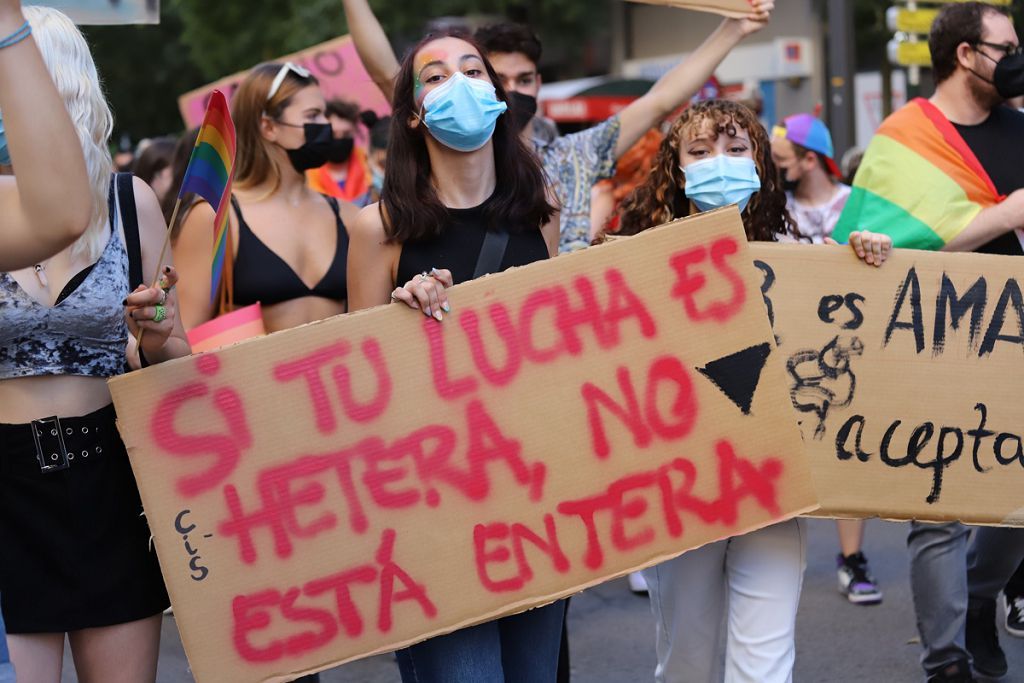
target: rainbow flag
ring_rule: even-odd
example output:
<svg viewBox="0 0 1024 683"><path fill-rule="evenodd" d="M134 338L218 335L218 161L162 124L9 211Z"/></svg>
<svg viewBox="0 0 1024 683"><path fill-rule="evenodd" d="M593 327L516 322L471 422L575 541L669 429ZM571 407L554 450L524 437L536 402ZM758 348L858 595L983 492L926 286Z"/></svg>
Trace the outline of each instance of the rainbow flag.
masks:
<svg viewBox="0 0 1024 683"><path fill-rule="evenodd" d="M225 262L231 189L236 149L235 130L226 98L219 90L212 93L178 196L179 200L187 193L194 193L206 200L216 212L214 224L214 242L211 277L211 302L215 299L220 286Z"/></svg>
<svg viewBox="0 0 1024 683"><path fill-rule="evenodd" d="M895 247L938 250L962 232L982 209L995 205L1002 200L993 183L952 123L929 101L918 97L887 118L882 124L868 146L855 178L851 194L832 236L839 242L847 241L850 232L863 229L891 235Z"/></svg>

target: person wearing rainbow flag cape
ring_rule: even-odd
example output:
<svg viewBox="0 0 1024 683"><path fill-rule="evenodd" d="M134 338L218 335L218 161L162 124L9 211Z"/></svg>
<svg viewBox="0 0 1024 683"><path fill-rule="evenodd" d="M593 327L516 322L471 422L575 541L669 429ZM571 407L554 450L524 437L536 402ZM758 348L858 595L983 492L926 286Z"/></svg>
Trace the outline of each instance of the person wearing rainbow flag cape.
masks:
<svg viewBox="0 0 1024 683"><path fill-rule="evenodd" d="M848 202L833 235L840 242L853 230L870 230L891 234L895 247L1024 255L1024 164L1024 115L1004 104L1007 99L1024 93L1024 58L1012 22L1000 9L983 3L967 2L946 6L934 21L929 38L937 91L930 99L916 99L886 119L867 149ZM971 669L995 678L1007 672L1007 661L999 645L995 622L995 599L1024 557L1024 529L978 528L968 550L968 528L956 522L936 525L913 523L908 539L911 561L911 585L923 649L921 660L929 681L974 681Z"/></svg>

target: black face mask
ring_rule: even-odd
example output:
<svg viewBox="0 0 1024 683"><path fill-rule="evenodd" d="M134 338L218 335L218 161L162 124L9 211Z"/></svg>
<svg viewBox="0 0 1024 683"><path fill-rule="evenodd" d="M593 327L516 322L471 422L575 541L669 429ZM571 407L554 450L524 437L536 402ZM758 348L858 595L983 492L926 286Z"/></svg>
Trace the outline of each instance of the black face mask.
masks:
<svg viewBox="0 0 1024 683"><path fill-rule="evenodd" d="M350 159L354 148L354 141L352 137L348 136L345 137L332 139L330 147L327 153L328 161L335 164L342 164L346 162Z"/></svg>
<svg viewBox="0 0 1024 683"><path fill-rule="evenodd" d="M787 173L783 170L781 180L781 186L784 192L795 193L796 190L799 184L799 179L795 180L789 180Z"/></svg>
<svg viewBox="0 0 1024 683"><path fill-rule="evenodd" d="M994 71L993 84L1000 95L1004 98L1008 99L1024 95L1024 54L1006 56L997 63Z"/></svg>
<svg viewBox="0 0 1024 683"><path fill-rule="evenodd" d="M333 140L331 125L327 123L307 123L302 126L305 134L305 143L297 149L286 149L289 159L296 171L300 173L322 166L328 162Z"/></svg>
<svg viewBox="0 0 1024 683"><path fill-rule="evenodd" d="M516 92L508 92L508 102L511 116L510 121L513 130L517 133L523 130L530 121L536 114L538 107L538 103L536 97Z"/></svg>

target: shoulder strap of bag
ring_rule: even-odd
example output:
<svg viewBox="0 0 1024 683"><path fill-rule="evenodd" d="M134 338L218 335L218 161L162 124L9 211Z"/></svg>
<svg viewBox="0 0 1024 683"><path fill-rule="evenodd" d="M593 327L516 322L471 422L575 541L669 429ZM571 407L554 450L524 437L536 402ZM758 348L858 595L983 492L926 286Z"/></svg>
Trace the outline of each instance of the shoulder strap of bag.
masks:
<svg viewBox="0 0 1024 683"><path fill-rule="evenodd" d="M133 177L131 173L116 173L116 179L118 208L123 228L129 264L129 290L133 291L140 284L145 282L143 273L141 245L137 212L133 188Z"/></svg>
<svg viewBox="0 0 1024 683"><path fill-rule="evenodd" d="M111 221L119 220L123 228L126 250L128 259L129 279L129 293L140 285L144 283L142 260L141 243L133 186L133 177L131 173L116 173L111 186ZM148 367L149 363L139 347L138 356L142 367Z"/></svg>
<svg viewBox="0 0 1024 683"><path fill-rule="evenodd" d="M498 272L505 254L510 234L505 230L492 230L488 229L474 270L473 278L475 279L484 275Z"/></svg>

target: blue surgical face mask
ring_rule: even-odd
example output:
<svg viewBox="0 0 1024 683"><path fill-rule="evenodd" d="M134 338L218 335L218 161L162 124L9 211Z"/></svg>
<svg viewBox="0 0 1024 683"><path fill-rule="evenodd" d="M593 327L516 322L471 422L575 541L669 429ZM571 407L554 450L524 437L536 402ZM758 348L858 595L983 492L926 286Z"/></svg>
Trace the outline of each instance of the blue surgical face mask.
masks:
<svg viewBox="0 0 1024 683"><path fill-rule="evenodd" d="M5 130L3 126L2 118L2 114L0 114L0 165L11 165L11 160L8 147Z"/></svg>
<svg viewBox="0 0 1024 683"><path fill-rule="evenodd" d="M497 100L494 86L487 81L469 78L457 71L441 85L427 94L423 101L423 107L426 112L423 121L433 137L446 146L457 151L470 152L482 148L493 135L498 117L508 109L506 103Z"/></svg>
<svg viewBox="0 0 1024 683"><path fill-rule="evenodd" d="M754 160L744 157L735 157L722 154L714 157L693 162L681 168L685 176L685 194L697 207L701 212L737 203L741 212L745 209L752 194L762 189Z"/></svg>

